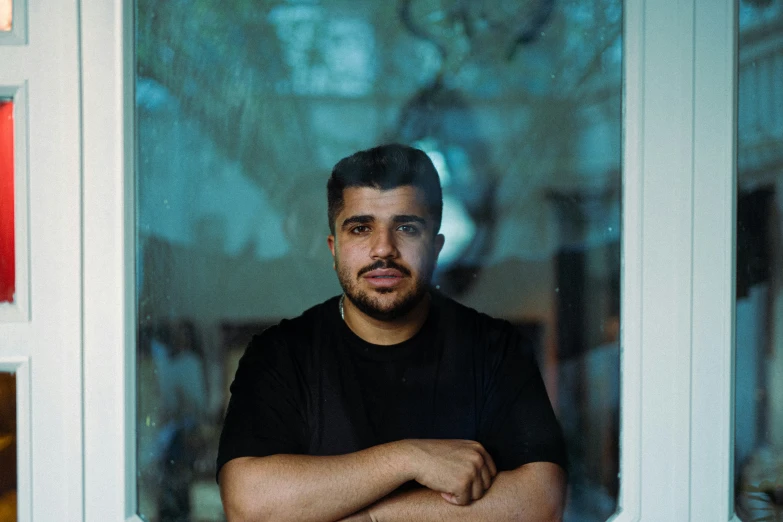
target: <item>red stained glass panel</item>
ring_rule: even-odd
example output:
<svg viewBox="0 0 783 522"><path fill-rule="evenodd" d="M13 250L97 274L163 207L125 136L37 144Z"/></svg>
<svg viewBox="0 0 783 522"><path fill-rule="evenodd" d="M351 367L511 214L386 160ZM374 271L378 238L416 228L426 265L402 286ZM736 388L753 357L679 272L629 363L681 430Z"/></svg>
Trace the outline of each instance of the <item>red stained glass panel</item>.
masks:
<svg viewBox="0 0 783 522"><path fill-rule="evenodd" d="M7 101L0 101L0 303L7 302L13 302L15 290L15 259L14 208L14 152L13 119L13 102Z"/></svg>

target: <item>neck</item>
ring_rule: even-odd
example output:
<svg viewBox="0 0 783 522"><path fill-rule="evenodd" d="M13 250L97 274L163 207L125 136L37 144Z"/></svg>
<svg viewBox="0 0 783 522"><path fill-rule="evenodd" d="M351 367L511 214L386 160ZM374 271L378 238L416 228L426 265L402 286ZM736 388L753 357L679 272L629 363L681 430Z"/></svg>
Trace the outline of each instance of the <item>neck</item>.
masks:
<svg viewBox="0 0 783 522"><path fill-rule="evenodd" d="M355 334L368 343L380 345L391 345L403 342L411 338L420 330L427 318L431 299L429 294L425 294L424 298L409 312L405 315L392 321L382 321L368 316L355 307L349 299L344 298L344 319L346 324Z"/></svg>

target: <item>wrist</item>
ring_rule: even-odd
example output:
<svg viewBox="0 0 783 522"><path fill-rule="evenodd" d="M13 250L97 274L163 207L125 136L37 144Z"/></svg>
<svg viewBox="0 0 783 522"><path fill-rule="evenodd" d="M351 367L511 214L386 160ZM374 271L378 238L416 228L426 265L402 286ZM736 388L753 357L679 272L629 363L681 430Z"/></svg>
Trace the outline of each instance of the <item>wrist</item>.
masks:
<svg viewBox="0 0 783 522"><path fill-rule="evenodd" d="M416 473L415 460L413 453L414 446L411 440L400 440L388 443L388 454L393 467L401 483L407 482L416 479ZM373 522L377 522L375 519Z"/></svg>

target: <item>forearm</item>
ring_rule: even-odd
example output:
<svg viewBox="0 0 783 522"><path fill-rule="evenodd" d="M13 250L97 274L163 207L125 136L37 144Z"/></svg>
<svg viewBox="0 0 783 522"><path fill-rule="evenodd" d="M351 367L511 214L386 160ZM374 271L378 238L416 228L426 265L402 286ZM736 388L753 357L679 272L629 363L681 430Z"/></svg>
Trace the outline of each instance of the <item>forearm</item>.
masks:
<svg viewBox="0 0 783 522"><path fill-rule="evenodd" d="M409 479L402 453L395 443L389 443L346 455L322 457L298 455L276 455L267 457L234 459L226 464L220 474L221 494L228 521L235 522L274 520L319 521L334 521L350 515L387 495Z"/></svg>
<svg viewBox="0 0 783 522"><path fill-rule="evenodd" d="M368 518L374 522L391 522L415 520L423 522L455 520L466 521L498 521L545 522L561 520L565 494L565 473L557 465L545 463L536 463L510 471L498 473L493 483L482 498L464 506L455 505L445 501L440 493L424 488L389 496L367 509Z"/></svg>

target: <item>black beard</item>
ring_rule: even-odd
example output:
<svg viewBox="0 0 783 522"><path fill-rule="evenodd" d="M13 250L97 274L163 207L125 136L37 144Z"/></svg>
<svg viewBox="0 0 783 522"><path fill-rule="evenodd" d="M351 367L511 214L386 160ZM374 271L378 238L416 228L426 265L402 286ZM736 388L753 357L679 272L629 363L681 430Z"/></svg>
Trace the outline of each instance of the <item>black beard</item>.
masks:
<svg viewBox="0 0 783 522"><path fill-rule="evenodd" d="M416 280L413 290L391 309L387 310L379 309L367 293L356 291L356 287L353 283L353 278L342 271L338 269L338 279L346 297L364 314L374 319L385 322L397 320L412 311L422 300L426 296L434 267L434 262L432 267L423 274L421 278ZM399 265L390 260L382 261L382 260L363 268L358 272L357 277L372 270L387 268L394 268L406 275L410 275L410 271L406 268ZM394 293L394 289L381 288L373 291L379 294Z"/></svg>
<svg viewBox="0 0 783 522"><path fill-rule="evenodd" d="M381 321L388 322L396 320L404 316L410 312L420 303L427 293L427 289L426 285L417 285L414 291L408 295L392 309L386 311L378 309L367 295L363 293L354 294L348 288L344 288L345 295L358 309L366 315L374 319ZM394 290L388 289L379 289L375 292L382 294L389 293Z"/></svg>

